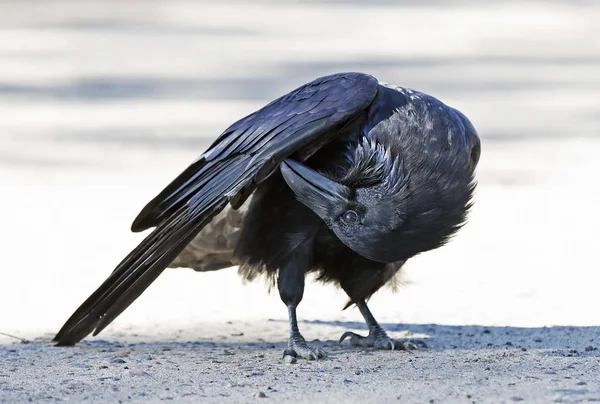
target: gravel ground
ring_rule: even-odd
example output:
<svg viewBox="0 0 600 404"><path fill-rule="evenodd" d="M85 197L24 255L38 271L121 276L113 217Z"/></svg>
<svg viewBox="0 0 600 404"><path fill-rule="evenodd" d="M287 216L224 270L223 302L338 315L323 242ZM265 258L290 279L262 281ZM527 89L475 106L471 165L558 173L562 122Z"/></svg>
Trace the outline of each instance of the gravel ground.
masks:
<svg viewBox="0 0 600 404"><path fill-rule="evenodd" d="M245 334L257 325L233 321L228 324L207 324L202 329L216 330L219 337L199 340L188 330L179 330L165 335L128 333L120 337L112 336L83 343L73 348L57 348L38 340L25 344L3 346L0 350L0 390L6 402L71 400L75 402L90 401L155 402L169 400L180 402L253 402L263 400L279 402L430 402L585 402L600 401L599 369L600 353L595 345L599 341L600 327L568 327L534 328L417 325L386 325L391 330L411 330L394 332L398 338L422 338L429 348L416 351L385 352L339 346L334 339L344 330L365 328L357 323L310 323L306 328L322 337L316 344L328 351L328 359L288 364L281 360L281 352L285 347L280 338L264 338L255 333ZM266 326L285 335L285 322L275 322Z"/></svg>
<svg viewBox="0 0 600 404"><path fill-rule="evenodd" d="M333 2L106 2L98 0L34 2L0 2L0 244L4 247L0 286L0 331L30 340L28 344L0 334L0 402L116 401L299 402L600 402L598 258L600 143L600 30L599 2L461 1ZM357 309L342 310L345 295L331 286L309 283L299 311L302 333L331 353L327 360L287 364L279 358L287 337L286 310L276 294L268 294L264 283L243 284L234 268L201 275L185 269L167 271L104 332L73 348L54 348L48 341L78 305L103 281L113 267L144 237L127 229L140 208L191 161L230 123L306 81L332 72L352 70L369 72L380 79L427 92L464 111L479 130L483 144L476 204L469 223L447 247L416 257L406 265L398 292L382 289L369 304L375 316L397 338L422 338L429 348L416 351L378 352L336 345L337 338L347 329L366 331Z"/></svg>

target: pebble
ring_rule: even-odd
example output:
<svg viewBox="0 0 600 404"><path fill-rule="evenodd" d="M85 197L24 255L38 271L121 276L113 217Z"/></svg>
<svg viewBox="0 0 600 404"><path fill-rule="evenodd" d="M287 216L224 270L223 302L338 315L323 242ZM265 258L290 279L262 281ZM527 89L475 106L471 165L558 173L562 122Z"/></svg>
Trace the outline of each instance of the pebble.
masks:
<svg viewBox="0 0 600 404"><path fill-rule="evenodd" d="M263 391L259 391L261 392L258 392L257 397L261 398L265 398L267 397L266 395Z"/></svg>
<svg viewBox="0 0 600 404"><path fill-rule="evenodd" d="M114 358L109 361L110 363L123 364L127 362L124 359L120 358Z"/></svg>
<svg viewBox="0 0 600 404"><path fill-rule="evenodd" d="M150 374L144 371L131 371L131 370L127 373L131 376L136 377L144 377L151 376ZM167 389L164 390L168 390L168 387Z"/></svg>
<svg viewBox="0 0 600 404"><path fill-rule="evenodd" d="M297 359L293 356L289 355L285 355L284 358L284 362L287 364L293 364L297 363Z"/></svg>
<svg viewBox="0 0 600 404"><path fill-rule="evenodd" d="M70 366L73 367L85 369L89 369L93 366L83 363L71 363Z"/></svg>

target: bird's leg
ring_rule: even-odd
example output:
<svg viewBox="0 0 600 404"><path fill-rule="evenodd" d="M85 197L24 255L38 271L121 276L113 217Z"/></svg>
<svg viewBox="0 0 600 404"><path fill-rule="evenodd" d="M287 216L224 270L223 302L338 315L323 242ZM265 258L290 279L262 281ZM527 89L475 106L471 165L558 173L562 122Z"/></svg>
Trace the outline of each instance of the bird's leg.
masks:
<svg viewBox="0 0 600 404"><path fill-rule="evenodd" d="M326 352L319 348L313 348L308 345L299 331L296 316L296 305L288 305L288 309L290 325L290 334L288 344L288 348L283 351L283 356L290 355L295 357L299 357L311 360L314 360L326 357Z"/></svg>
<svg viewBox="0 0 600 404"><path fill-rule="evenodd" d="M381 349L392 350L396 349L401 350L412 350L418 348L418 344L408 341L406 342L396 341L389 337L383 328L378 323L373 316L364 300L356 301L356 305L360 311L366 322L369 329L368 336L365 337L349 331L344 333L341 337L339 343L350 337L350 344L354 346L367 347L372 347L376 349Z"/></svg>
<svg viewBox="0 0 600 404"><path fill-rule="evenodd" d="M285 303L288 308L289 321L290 325L290 333L288 347L283 353L283 356L290 355L295 357L299 357L311 360L316 359L323 358L327 355L322 349L309 347L299 330L297 322L296 309L302 299L303 295L305 280L305 274L308 261L306 256L302 256L298 254L292 254L291 258L285 266L280 269L278 280L278 286L281 299Z"/></svg>

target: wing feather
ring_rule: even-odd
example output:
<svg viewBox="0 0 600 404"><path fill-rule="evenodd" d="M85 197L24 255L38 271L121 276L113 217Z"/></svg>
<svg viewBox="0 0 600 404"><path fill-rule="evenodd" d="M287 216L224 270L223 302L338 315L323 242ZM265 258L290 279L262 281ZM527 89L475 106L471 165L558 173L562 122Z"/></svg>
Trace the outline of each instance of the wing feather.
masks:
<svg viewBox="0 0 600 404"><path fill-rule="evenodd" d="M167 267L203 227L229 203L239 206L258 184L272 173L285 158L306 148L316 149L331 140L348 121L368 107L377 94L378 82L371 76L359 73L345 73L323 77L296 89L230 126L199 159L192 164L144 207L132 224L132 231L141 231L151 227L156 227L115 269L102 285L79 307L54 338L61 345L74 344L94 330L94 336L107 326L135 300Z"/></svg>

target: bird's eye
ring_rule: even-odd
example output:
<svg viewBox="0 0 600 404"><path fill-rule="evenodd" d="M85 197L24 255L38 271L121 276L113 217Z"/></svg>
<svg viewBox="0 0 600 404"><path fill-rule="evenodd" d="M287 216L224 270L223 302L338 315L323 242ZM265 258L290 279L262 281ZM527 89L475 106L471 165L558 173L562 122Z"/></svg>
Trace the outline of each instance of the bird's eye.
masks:
<svg viewBox="0 0 600 404"><path fill-rule="evenodd" d="M342 217L343 221L347 223L356 223L354 222L358 221L358 214L353 210L349 210L345 212Z"/></svg>

